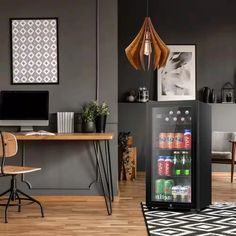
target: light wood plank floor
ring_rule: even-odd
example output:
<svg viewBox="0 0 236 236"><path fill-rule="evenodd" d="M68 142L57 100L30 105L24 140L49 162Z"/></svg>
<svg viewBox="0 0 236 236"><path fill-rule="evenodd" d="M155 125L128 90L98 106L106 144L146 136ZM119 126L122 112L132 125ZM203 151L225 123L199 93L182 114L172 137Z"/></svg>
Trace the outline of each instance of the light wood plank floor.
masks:
<svg viewBox="0 0 236 236"><path fill-rule="evenodd" d="M21 213L18 213L16 208L10 208L9 215L9 223L7 224L3 223L3 208L0 208L1 215L0 222L0 236L33 236L37 235L48 236L59 236L63 235L67 236L80 235L92 235L134 235L136 236L147 235L140 206L140 202L145 200L145 193L144 174L139 172L138 178L133 182L124 182L120 183L120 188L121 192L119 201L114 202L113 207L113 216L107 216L104 203L103 201L77 201L75 197L71 197L72 202L59 197L56 202L50 201L50 198L39 198L44 204L46 218L41 218L39 210L36 205L26 206L23 208ZM236 178L234 184L230 184L230 174L218 173L213 175L213 201L222 202L228 201L232 202L236 202Z"/></svg>

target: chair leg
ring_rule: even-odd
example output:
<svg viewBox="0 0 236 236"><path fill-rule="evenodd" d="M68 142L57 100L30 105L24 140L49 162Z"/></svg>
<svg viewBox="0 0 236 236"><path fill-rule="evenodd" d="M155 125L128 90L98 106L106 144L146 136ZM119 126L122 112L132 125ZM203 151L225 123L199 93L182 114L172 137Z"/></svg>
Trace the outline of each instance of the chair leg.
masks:
<svg viewBox="0 0 236 236"><path fill-rule="evenodd" d="M5 210L5 223L8 223L8 209L10 202L11 199L13 195L13 191L11 191L6 205Z"/></svg>
<svg viewBox="0 0 236 236"><path fill-rule="evenodd" d="M16 190L16 195L19 201L18 210L18 212L21 212L21 198L20 198L18 193L17 192Z"/></svg>
<svg viewBox="0 0 236 236"><path fill-rule="evenodd" d="M0 194L0 197L4 195L9 192L11 192L11 189L8 189L8 190Z"/></svg>
<svg viewBox="0 0 236 236"><path fill-rule="evenodd" d="M232 146L232 153L231 162L232 160L231 165L231 183L233 183L234 168L235 160L235 143L233 143Z"/></svg>
<svg viewBox="0 0 236 236"><path fill-rule="evenodd" d="M18 189L17 188L17 192L21 193L21 194L31 200L39 205L41 209L41 213L42 217L44 217L44 213L43 208L40 202L37 200L33 198L25 193Z"/></svg>
<svg viewBox="0 0 236 236"><path fill-rule="evenodd" d="M233 183L233 179L234 171L234 163L232 163L231 166L231 183Z"/></svg>

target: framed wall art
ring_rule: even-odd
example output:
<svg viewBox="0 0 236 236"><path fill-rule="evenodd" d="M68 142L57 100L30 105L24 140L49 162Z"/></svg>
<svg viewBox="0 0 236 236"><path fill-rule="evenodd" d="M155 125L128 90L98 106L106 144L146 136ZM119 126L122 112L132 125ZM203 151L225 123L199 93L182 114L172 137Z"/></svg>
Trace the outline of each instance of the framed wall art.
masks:
<svg viewBox="0 0 236 236"><path fill-rule="evenodd" d="M158 84L158 101L166 101L189 100L196 100L196 58L195 45L167 45L170 50L170 53L165 66L161 68L157 71L158 75L157 77L158 81L157 86Z"/></svg>
<svg viewBox="0 0 236 236"><path fill-rule="evenodd" d="M58 18L12 18L10 21L11 45L11 74L12 84L59 84L58 63Z"/></svg>
<svg viewBox="0 0 236 236"><path fill-rule="evenodd" d="M234 89L233 85L229 82L226 82L223 86L221 90L222 102L223 103L234 103Z"/></svg>

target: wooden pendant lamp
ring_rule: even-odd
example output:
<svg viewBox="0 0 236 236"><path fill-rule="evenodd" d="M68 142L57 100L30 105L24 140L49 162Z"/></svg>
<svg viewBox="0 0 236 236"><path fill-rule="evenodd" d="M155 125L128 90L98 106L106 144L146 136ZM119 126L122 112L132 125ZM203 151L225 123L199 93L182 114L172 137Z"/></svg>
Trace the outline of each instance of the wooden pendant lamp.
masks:
<svg viewBox="0 0 236 236"><path fill-rule="evenodd" d="M151 21L150 17L146 16L143 24L139 32L135 38L131 43L125 50L126 55L129 61L133 67L137 70L146 70L145 65L145 57L147 57L147 69L149 70L150 68L151 60L153 60L153 70L158 69L166 64L167 59L169 54L169 49L161 39L155 30L155 29ZM148 0L147 1L147 16L148 14Z"/></svg>

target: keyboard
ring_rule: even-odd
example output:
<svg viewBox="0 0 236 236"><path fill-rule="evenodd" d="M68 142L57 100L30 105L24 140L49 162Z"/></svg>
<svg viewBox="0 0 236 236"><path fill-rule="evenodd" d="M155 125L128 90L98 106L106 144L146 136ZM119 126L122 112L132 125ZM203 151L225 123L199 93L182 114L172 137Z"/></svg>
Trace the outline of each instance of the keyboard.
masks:
<svg viewBox="0 0 236 236"><path fill-rule="evenodd" d="M24 135L28 136L32 135L30 136L37 135L49 135L47 136L55 135L55 133L50 132L42 130L38 130L40 131L36 131L28 132Z"/></svg>

